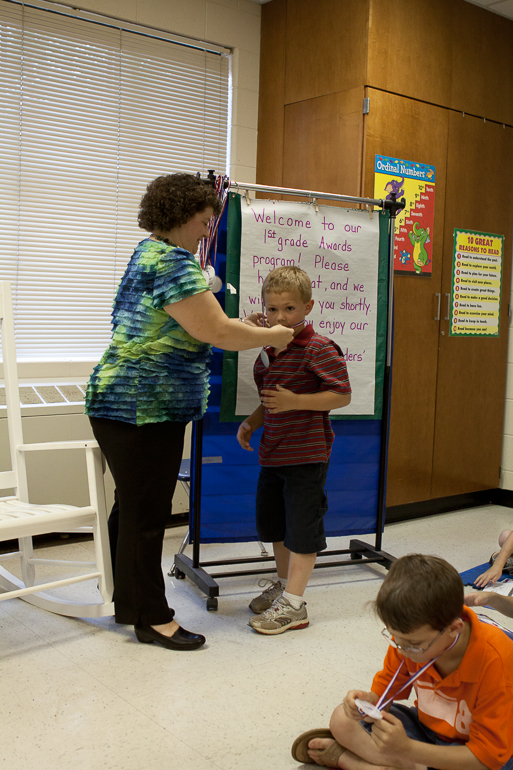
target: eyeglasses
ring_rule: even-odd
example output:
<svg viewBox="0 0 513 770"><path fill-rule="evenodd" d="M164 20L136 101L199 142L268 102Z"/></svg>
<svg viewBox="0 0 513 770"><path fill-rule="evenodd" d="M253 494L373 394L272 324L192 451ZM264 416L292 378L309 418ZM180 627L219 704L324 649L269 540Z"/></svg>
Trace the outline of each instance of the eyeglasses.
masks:
<svg viewBox="0 0 513 770"><path fill-rule="evenodd" d="M443 634L447 630L447 626L429 643L427 647L412 646L408 646L398 645L388 631L386 627L381 631L382 636L387 640L387 642L398 649L402 650L407 653L418 654L425 653Z"/></svg>

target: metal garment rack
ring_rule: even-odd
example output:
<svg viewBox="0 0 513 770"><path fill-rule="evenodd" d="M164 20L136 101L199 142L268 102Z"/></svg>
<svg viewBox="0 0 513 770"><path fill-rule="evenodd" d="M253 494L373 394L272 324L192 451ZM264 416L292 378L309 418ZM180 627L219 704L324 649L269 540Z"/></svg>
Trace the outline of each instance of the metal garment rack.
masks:
<svg viewBox="0 0 513 770"><path fill-rule="evenodd" d="M309 198L313 203L320 199L378 207L390 211L388 251L389 273L385 372L383 386L383 409L381 421L381 437L378 488L377 521L374 545L352 538L347 549L324 551L318 554L318 558L349 555L349 559L316 563L315 569L355 564L378 563L388 569L396 558L382 550L382 532L385 518L386 478L390 409L393 315L393 284L395 221L397 214L405 205L405 199L397 201L393 193L390 200L364 198L327 193L231 182L230 191L260 192L280 194ZM219 586L216 579L229 577L270 573L275 570L274 565L237 571L233 570L211 574L206 571L207 567L246 565L254 566L264 563L274 562L274 556L211 560L200 563L201 488L203 431L203 419L193 425L191 452L191 487L190 508L193 513L191 540L193 548L192 559L182 552L175 555L174 575L178 580L187 577L207 595L206 610L218 610Z"/></svg>

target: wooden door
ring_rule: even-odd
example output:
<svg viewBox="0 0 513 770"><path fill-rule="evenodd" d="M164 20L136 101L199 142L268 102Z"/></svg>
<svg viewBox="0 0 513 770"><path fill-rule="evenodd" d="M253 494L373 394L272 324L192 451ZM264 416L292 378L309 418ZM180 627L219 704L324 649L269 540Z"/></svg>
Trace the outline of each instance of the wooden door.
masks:
<svg viewBox="0 0 513 770"><path fill-rule="evenodd" d="M441 292L442 252L444 225L445 183L448 125L448 112L444 109L374 89L368 89L366 94L370 99L370 113L365 117L364 136L364 181L362 195L374 198L374 162L376 153L435 166L435 217L433 238L433 271L431 276L397 275L394 280L395 313L391 419L388 470L387 506L393 506L430 499L436 395L439 322L435 320L437 306L436 295Z"/></svg>
<svg viewBox="0 0 513 770"><path fill-rule="evenodd" d="M446 205L444 235L442 293L450 293L453 256L453 234L456 227L505 235L503 262L500 332L499 338L449 337L449 321L442 320L440 328L433 472L431 497L435 498L493 488L499 485L507 360L508 328L508 307L510 294L513 209L513 128L452 112L449 121ZM443 318L448 314L444 306Z"/></svg>

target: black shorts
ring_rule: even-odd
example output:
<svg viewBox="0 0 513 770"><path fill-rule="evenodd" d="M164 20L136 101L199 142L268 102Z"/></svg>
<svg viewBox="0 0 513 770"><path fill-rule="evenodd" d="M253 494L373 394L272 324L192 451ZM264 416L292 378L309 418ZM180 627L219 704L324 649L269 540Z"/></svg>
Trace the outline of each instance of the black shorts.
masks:
<svg viewBox="0 0 513 770"><path fill-rule="evenodd" d="M312 464L281 466L261 466L256 497L256 522L259 539L264 542L284 542L285 547L296 553L308 554L320 552L326 548L326 543L323 518L327 510L327 496L324 490L329 463L310 463Z"/></svg>

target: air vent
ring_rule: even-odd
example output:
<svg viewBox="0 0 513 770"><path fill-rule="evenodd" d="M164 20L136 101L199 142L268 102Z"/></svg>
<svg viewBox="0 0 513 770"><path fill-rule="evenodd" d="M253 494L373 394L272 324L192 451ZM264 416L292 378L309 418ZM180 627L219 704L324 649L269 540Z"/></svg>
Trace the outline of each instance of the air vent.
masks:
<svg viewBox="0 0 513 770"><path fill-rule="evenodd" d="M22 407L27 406L33 407L54 405L83 404L85 395L85 383L76 384L72 383L66 384L59 383L58 385L54 384L47 384L21 385L19 389L20 395L20 402ZM0 407L6 407L5 387L0 385Z"/></svg>

